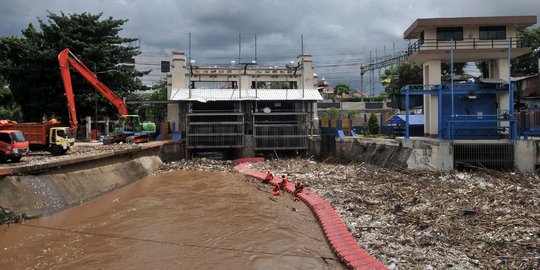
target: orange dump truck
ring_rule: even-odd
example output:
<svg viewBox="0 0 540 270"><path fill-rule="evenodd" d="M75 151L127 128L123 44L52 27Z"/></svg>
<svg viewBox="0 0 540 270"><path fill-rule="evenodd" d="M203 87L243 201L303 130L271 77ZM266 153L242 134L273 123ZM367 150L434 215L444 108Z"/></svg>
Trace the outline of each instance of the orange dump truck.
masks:
<svg viewBox="0 0 540 270"><path fill-rule="evenodd" d="M65 154L74 144L75 140L68 127L60 127L58 122L55 118L45 123L16 123L14 129L22 131L28 141L30 148L46 150L56 156Z"/></svg>
<svg viewBox="0 0 540 270"><path fill-rule="evenodd" d="M23 156L27 155L29 151L29 144L24 135L22 131L15 129L16 122L7 120L0 120L0 163L4 163L8 160L15 162L19 162Z"/></svg>

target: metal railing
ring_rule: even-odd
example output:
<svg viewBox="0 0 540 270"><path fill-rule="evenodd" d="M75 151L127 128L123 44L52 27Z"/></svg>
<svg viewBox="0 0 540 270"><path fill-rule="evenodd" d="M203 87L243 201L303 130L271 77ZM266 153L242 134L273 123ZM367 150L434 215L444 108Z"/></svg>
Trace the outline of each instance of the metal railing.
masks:
<svg viewBox="0 0 540 270"><path fill-rule="evenodd" d="M501 83L500 84L486 83L454 83L453 86L454 91L466 91L487 90L491 90L508 91L508 86ZM402 86L401 93L405 94L409 90L420 90L418 91L425 90L429 91L432 90L440 90L438 89L447 90L452 90L452 84L413 84Z"/></svg>
<svg viewBox="0 0 540 270"><path fill-rule="evenodd" d="M510 37L505 39L494 39L488 40L476 38L457 40L453 41L454 45L454 49L485 49L498 48L503 49L508 47L509 42L513 43L512 44L512 48L523 48L523 43L518 39ZM435 39L419 39L408 47L407 55L409 55L421 50L447 50L451 49L452 45L452 41L443 41Z"/></svg>

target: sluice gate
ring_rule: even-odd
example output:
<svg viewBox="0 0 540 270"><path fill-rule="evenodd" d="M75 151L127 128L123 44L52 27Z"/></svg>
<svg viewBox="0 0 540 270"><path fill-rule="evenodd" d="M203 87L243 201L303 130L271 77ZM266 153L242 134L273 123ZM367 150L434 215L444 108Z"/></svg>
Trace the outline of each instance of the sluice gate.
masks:
<svg viewBox="0 0 540 270"><path fill-rule="evenodd" d="M496 170L514 170L514 144L510 143L489 144L467 143L455 143L453 147L454 159L454 169L460 170L470 168L482 168Z"/></svg>

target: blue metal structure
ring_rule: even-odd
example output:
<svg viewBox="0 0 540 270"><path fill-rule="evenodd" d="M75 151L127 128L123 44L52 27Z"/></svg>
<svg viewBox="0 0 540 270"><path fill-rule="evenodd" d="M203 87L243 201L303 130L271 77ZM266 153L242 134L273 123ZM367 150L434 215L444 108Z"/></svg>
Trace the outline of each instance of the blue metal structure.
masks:
<svg viewBox="0 0 540 270"><path fill-rule="evenodd" d="M507 88L500 84L465 83L455 83L453 84L425 85L407 85L402 88L401 92L406 95L406 124L405 139L410 140L409 127L409 95L415 95L434 94L438 96L438 139L444 140L461 139L495 139L503 137L513 140L517 138L516 120L512 111L497 113L497 93L509 92L509 98L510 110L513 110L513 92L511 87ZM503 135L501 131L508 131L508 135Z"/></svg>

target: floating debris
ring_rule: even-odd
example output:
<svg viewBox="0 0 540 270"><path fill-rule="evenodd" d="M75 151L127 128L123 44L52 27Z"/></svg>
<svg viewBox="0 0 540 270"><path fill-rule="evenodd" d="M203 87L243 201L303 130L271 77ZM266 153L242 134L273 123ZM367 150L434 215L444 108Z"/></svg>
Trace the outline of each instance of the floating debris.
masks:
<svg viewBox="0 0 540 270"><path fill-rule="evenodd" d="M0 206L0 224L7 224L23 222L26 218L27 217L23 214L18 214L8 209L4 208Z"/></svg>
<svg viewBox="0 0 540 270"><path fill-rule="evenodd" d="M495 269L503 267L507 269L535 269L540 267L540 261L535 259L540 249L540 178L535 174L527 174L496 172L444 172L416 171L382 168L368 164L355 164L321 163L306 159L285 160L281 159L252 164L251 167L260 171L269 171L276 175L288 174L290 181L301 181L308 188L326 199L336 210L360 245L384 263L394 269Z"/></svg>

